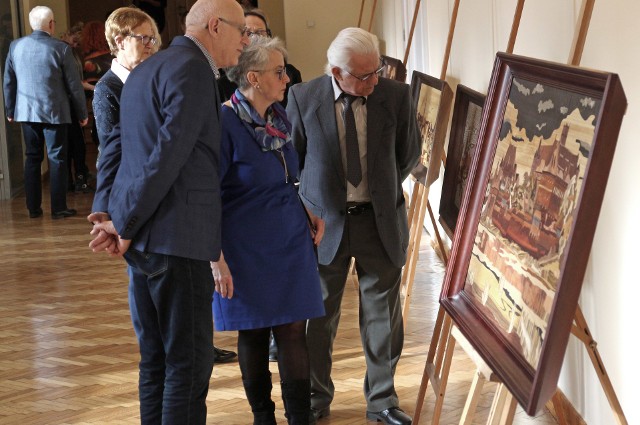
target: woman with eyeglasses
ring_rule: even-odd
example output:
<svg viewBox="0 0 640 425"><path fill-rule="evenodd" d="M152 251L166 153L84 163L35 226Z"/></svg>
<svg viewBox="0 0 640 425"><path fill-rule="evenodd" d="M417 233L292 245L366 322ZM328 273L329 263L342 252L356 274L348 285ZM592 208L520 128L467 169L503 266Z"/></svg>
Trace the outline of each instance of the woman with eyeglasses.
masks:
<svg viewBox="0 0 640 425"><path fill-rule="evenodd" d="M245 19L245 24L250 34L265 37L272 38L272 33L268 26L267 19L262 10L256 8L252 8L244 11ZM296 67L289 63L285 62L286 73L289 78L283 98L280 102L286 109L288 91L289 87L298 83L302 82L301 72ZM218 81L218 87L221 98L225 100L229 99L237 87L234 83L229 80L226 75L224 70L222 70L220 79Z"/></svg>
<svg viewBox="0 0 640 425"><path fill-rule="evenodd" d="M320 242L324 232L324 221L307 213L297 195L298 156L290 141L291 127L281 103L288 80L284 67L286 52L280 39L252 36L251 43L240 56L238 65L227 70L227 75L239 87L221 109L223 127L221 144L220 167L222 207L222 253L220 261L212 264L216 290L213 303L214 321L216 331L238 330L238 356L244 388L254 416L254 424L275 424L274 404L271 398L272 386L268 355L270 331L274 334L278 348L278 361L284 405L289 424L308 424L310 404L309 362L306 341L306 320L324 315L314 247Z"/></svg>
<svg viewBox="0 0 640 425"><path fill-rule="evenodd" d="M96 85L93 100L93 109L99 141L98 163L100 160L100 153L103 149L109 134L115 125L119 123L120 99L122 89L130 72L139 64L159 49L161 42L157 27L153 19L147 14L139 9L130 7L123 7L117 9L110 14L105 24L105 34L111 53L115 57L111 61L110 68L101 78Z"/></svg>
<svg viewBox="0 0 640 425"><path fill-rule="evenodd" d="M115 177L120 159L119 139L110 140L109 136L114 127L120 122L120 101L122 90L128 76L133 69L152 54L158 51L161 44L160 37L155 23L151 17L139 9L131 7L122 7L115 10L110 14L105 23L105 35L113 58L109 69L96 84L92 103L95 122L99 139L97 165L97 169L104 168L109 171L101 174L108 177L97 180L97 189L93 204L93 209L98 221L109 220L107 212L110 192L99 190L102 185L110 185ZM118 149L113 149L114 155L110 158L103 158L101 154L108 143L118 143Z"/></svg>

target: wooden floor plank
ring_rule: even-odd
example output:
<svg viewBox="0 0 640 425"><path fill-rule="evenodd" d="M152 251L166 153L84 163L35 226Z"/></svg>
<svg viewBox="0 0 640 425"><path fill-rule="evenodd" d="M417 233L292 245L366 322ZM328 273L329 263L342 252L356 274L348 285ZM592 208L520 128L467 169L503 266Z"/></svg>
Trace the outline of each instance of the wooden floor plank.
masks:
<svg viewBox="0 0 640 425"><path fill-rule="evenodd" d="M124 262L91 253L88 247L90 226L85 219L91 208L92 194L69 194L69 207L79 210L79 216L60 220L52 220L49 215L48 190L45 186L43 200L44 217L29 219L23 196L0 203L0 278L2 293L0 300L0 423L21 425L42 424L138 424L137 379L138 348L130 321L127 300L127 277ZM438 305L437 301L444 272L442 264L429 245L429 237L424 235L417 270L403 355L396 371L396 386L403 409L412 415ZM344 298L342 319L335 346L333 376L337 392L330 416L319 423L325 425L349 425L366 423L362 383L365 365L358 331L357 294L354 283L348 281ZM252 416L244 395L237 363L215 365L208 398L208 424L251 424ZM474 366L461 349L456 349L441 420L442 424L457 424L473 376ZM484 387L474 424L482 424L487 418L495 385L489 383ZM285 423L276 363L271 363L278 422ZM519 409L514 424L555 424L548 412L531 419ZM235 350L236 332L222 332L215 335L216 345ZM421 424L430 424L434 396L428 389Z"/></svg>

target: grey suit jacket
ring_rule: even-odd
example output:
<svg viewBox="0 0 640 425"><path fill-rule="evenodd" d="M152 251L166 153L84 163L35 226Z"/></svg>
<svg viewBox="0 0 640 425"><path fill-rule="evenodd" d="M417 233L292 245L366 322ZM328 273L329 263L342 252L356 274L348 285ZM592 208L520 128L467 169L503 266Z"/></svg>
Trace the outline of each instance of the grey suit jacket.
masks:
<svg viewBox="0 0 640 425"><path fill-rule="evenodd" d="M379 235L390 260L399 267L405 264L408 241L408 231L406 207L401 184L419 160L420 138L409 85L380 77L378 85L367 99L367 151L368 183ZM324 219L326 227L324 237L318 248L319 264L329 264L333 259L342 238L345 223L347 191L345 175L341 157L331 77L323 76L306 83L295 85L290 89L287 108L288 116L293 126L292 137L300 158L300 196L313 213Z"/></svg>
<svg viewBox="0 0 640 425"><path fill-rule="evenodd" d="M34 31L31 35L15 40L11 43L6 61L3 84L4 90L6 115L18 122L33 122L53 124L62 124L71 123L71 103L79 120L87 118L86 101L79 72L70 47L62 41L54 38L44 31Z"/></svg>

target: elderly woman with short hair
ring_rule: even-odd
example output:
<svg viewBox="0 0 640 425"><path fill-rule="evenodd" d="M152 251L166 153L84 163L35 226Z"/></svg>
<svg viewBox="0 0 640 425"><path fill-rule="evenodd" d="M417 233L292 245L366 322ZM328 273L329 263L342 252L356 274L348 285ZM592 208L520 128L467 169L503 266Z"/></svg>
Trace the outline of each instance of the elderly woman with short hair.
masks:
<svg viewBox="0 0 640 425"><path fill-rule="evenodd" d="M120 100L122 89L130 72L139 64L159 49L161 42L157 27L152 18L140 9L129 7L120 7L110 14L105 24L105 34L111 53L115 57L112 61L110 69L101 78L96 85L93 100L93 107L100 144L100 150L104 149L104 144L113 127L119 122Z"/></svg>
<svg viewBox="0 0 640 425"><path fill-rule="evenodd" d="M269 336L272 330L278 346L278 361L284 405L289 424L308 424L310 405L309 363L306 342L306 320L324 315L324 311L314 248L320 241L324 232L324 221L307 213L299 199L294 185L298 172L298 157L290 138L291 126L281 105L288 79L285 69L286 52L280 39L252 36L252 42L241 55L237 66L228 70L228 76L239 87L221 109L223 124L220 161L222 209L222 255L219 262L212 264L216 291L213 304L215 330L238 330L238 356L244 388L254 416L254 424L275 424L274 404L271 398L272 383L268 360Z"/></svg>

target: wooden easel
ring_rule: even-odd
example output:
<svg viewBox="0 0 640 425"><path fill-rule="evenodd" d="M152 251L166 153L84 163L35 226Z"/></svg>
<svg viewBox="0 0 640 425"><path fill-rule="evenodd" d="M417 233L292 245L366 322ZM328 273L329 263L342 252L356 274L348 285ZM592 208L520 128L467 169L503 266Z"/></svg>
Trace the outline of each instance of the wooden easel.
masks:
<svg viewBox="0 0 640 425"><path fill-rule="evenodd" d="M374 1L371 12L370 17L369 25L367 31L369 31L370 33L373 23L373 19L374 17L377 4L377 0L374 0ZM361 5L358 22L357 26L359 27L361 26L363 14L364 10L365 0L362 0Z"/></svg>
<svg viewBox="0 0 640 425"><path fill-rule="evenodd" d="M516 406L516 401L504 385L499 380L488 365L486 364L468 341L454 325L451 330L452 339L459 343L465 352L472 360L476 365L476 370L474 377L463 411L459 424L462 425L471 425L472 421L481 393L485 381L498 382L487 422L487 425L501 425L511 424L514 417Z"/></svg>
<svg viewBox="0 0 640 425"><path fill-rule="evenodd" d="M414 412L414 422L419 423L420 416L429 382L430 381L436 397L432 421L432 425L438 424L442 410L455 343L454 339L451 334L452 324L451 319L440 305L437 317L419 389ZM520 22L525 0L518 0L516 7L508 45L507 52L512 53ZM448 41L447 58L452 38L452 29L450 28ZM447 264L447 259L444 255L445 265ZM457 1L455 11L457 15Z"/></svg>
<svg viewBox="0 0 640 425"><path fill-rule="evenodd" d="M597 343L592 336L580 306L578 304L574 317L571 333L583 343L586 349L617 423L623 425L628 423L609 377L607 373L597 348ZM573 43L568 62L570 65L579 66L581 59L592 14L595 0L583 0L581 7L579 24L575 32ZM568 425L557 392L553 397L552 402L560 424Z"/></svg>
<svg viewBox="0 0 640 425"><path fill-rule="evenodd" d="M406 329L410 304L422 233L422 229L426 211L429 215L434 230L434 234L446 265L447 259L447 252L441 237L435 217L428 199L429 189L429 182L421 183L415 179L409 209L408 219L410 232L407 253L407 259L402 273L401 286L404 290L404 297L402 311L404 328ZM448 37L440 75L441 80L445 80L449 57L457 16L460 0L456 0L452 13ZM408 41L403 63L406 67L421 1L417 0L414 12Z"/></svg>

